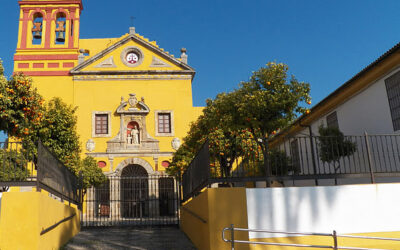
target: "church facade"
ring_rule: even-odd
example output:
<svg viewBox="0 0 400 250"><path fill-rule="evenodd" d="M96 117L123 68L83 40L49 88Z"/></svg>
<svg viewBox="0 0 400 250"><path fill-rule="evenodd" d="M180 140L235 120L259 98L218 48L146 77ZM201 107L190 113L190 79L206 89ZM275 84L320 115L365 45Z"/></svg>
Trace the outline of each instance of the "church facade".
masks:
<svg viewBox="0 0 400 250"><path fill-rule="evenodd" d="M181 56L177 58L160 48L157 43L139 35L132 26L128 33L116 38L80 39L80 18L83 8L82 0L21 0L17 49L14 58L14 72L21 72L31 77L40 94L47 100L58 96L65 102L77 107L77 129L82 144L83 154L93 156L108 177L127 175L133 177L137 174L142 176L163 175L171 160L173 152L177 149L189 128L190 122L195 120L201 112L202 107L193 107L191 84L196 71L187 64L186 49L181 49ZM121 194L114 194L114 198L121 199Z"/></svg>

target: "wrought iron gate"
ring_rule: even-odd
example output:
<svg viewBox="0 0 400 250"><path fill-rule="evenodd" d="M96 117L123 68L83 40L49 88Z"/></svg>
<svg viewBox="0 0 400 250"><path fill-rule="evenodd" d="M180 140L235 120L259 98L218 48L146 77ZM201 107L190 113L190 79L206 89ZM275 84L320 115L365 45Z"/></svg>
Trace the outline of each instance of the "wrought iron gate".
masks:
<svg viewBox="0 0 400 250"><path fill-rule="evenodd" d="M179 221L178 217L179 199L178 185L176 181L173 177L162 175L153 175L149 176L145 175L139 176L136 173L136 177L129 176L127 177L109 177L107 182L100 187L88 189L85 198L82 215L82 226L142 226L177 225Z"/></svg>

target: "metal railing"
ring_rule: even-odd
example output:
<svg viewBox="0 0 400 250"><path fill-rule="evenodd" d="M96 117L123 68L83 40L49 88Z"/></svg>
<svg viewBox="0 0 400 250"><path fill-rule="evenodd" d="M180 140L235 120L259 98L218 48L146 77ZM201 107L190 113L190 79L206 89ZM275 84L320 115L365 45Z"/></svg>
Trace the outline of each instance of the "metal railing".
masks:
<svg viewBox="0 0 400 250"><path fill-rule="evenodd" d="M109 176L108 181L98 187L93 187L88 189L86 194L85 207L82 212L82 226L92 227L101 226L150 226L179 225L179 197L178 186L175 178L165 175L153 174L151 175L138 177L128 176Z"/></svg>
<svg viewBox="0 0 400 250"><path fill-rule="evenodd" d="M287 137L278 142L270 143L267 163L264 162L264 156L260 150L254 150L252 154L243 154L235 159L231 166L227 165L227 160L222 158L221 154L210 154L209 144L205 143L182 176L183 192L183 201L195 195L204 188L214 183L223 183L227 184L262 181L270 182L274 181L279 183L283 186L291 186L304 185L322 185L368 183L400 181L400 135L365 135L333 137L307 136Z"/></svg>
<svg viewBox="0 0 400 250"><path fill-rule="evenodd" d="M80 180L65 166L39 141L37 149L37 156L25 149L23 142L0 142L0 191L7 191L8 188L14 186L22 186L35 187L39 191L43 189L63 200L79 205L81 204L82 196L82 191L80 188Z"/></svg>
<svg viewBox="0 0 400 250"><path fill-rule="evenodd" d="M233 224L231 227L227 227L222 230L222 241L230 243L232 250L236 249L235 248L235 243L246 244L263 245L270 246L291 247L295 248L298 247L317 248L332 249L336 250L340 249L357 250L391 250L389 249L366 248L343 246L338 246L338 238L352 238L368 240L396 241L400 242L400 238L369 237L369 236L343 235L338 235L334 229L333 234L323 233L295 232L277 231L266 230L260 229L255 229L235 228ZM239 240L235 239L235 231L264 233L284 235L297 236L320 236L325 237L332 238L332 245L319 245L286 243L282 243L259 241L253 241ZM225 235L226 230L230 232L230 239L226 239Z"/></svg>

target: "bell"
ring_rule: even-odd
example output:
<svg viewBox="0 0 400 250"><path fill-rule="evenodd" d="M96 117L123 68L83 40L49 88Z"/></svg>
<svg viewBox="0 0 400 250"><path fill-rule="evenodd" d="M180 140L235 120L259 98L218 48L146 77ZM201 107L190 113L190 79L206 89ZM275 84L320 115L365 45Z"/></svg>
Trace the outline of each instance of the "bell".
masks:
<svg viewBox="0 0 400 250"><path fill-rule="evenodd" d="M41 35L40 31L35 31L33 37L36 39L41 39Z"/></svg>
<svg viewBox="0 0 400 250"><path fill-rule="evenodd" d="M58 32L58 34L56 40L58 42L65 42L65 39L64 32Z"/></svg>

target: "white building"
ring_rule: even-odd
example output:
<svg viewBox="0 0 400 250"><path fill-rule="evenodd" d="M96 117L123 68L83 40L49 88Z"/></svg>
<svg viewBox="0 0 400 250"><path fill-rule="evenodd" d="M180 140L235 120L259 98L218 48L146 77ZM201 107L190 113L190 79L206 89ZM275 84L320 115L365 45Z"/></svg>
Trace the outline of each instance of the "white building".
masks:
<svg viewBox="0 0 400 250"><path fill-rule="evenodd" d="M279 141L279 147L291 158L291 165L298 175L314 175L327 180L334 175L343 180L337 183L347 183L349 175L361 177L358 182L379 182L384 178L388 182L388 177L393 178L400 169L400 42L373 62L312 108L310 114L302 116L294 122L292 126L280 132L276 137ZM344 140L351 141L355 146L355 151L336 160L329 162L322 160L321 142L318 131L321 125L325 127L338 127L343 134L347 136ZM331 147L332 154L341 154L337 152L349 150L335 145Z"/></svg>

